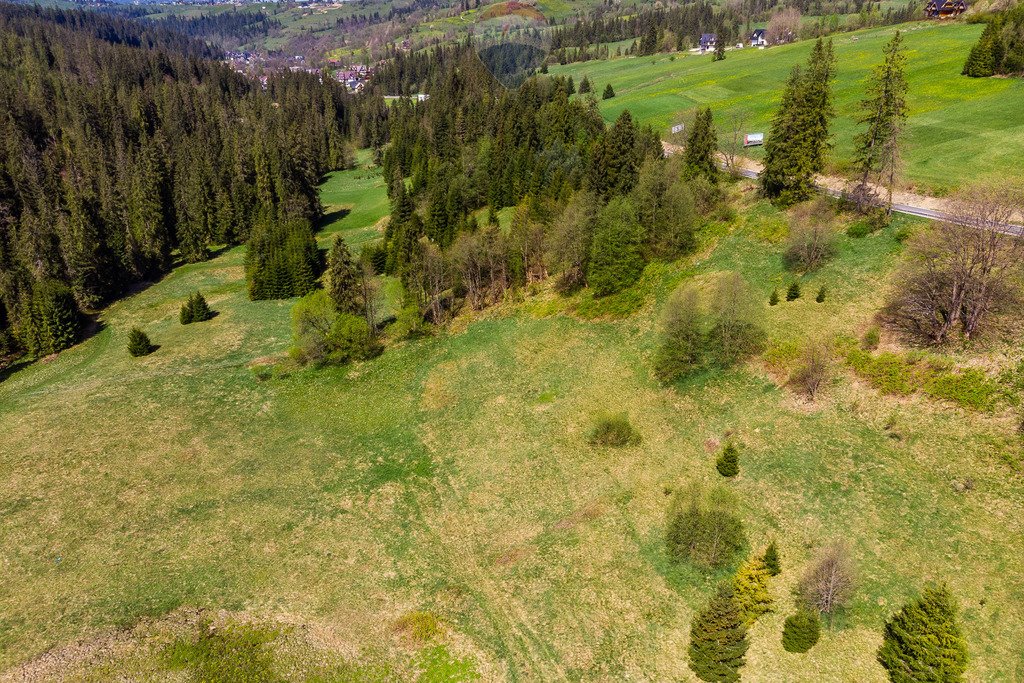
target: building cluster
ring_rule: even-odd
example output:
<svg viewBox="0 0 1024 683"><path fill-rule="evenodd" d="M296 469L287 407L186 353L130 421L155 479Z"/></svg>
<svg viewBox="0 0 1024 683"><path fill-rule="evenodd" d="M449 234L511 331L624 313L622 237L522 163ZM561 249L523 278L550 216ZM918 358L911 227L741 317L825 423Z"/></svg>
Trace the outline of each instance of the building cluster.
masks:
<svg viewBox="0 0 1024 683"><path fill-rule="evenodd" d="M374 67L369 65L361 64L354 65L344 65L334 72L334 76L337 81L343 85L351 92L359 92L363 90L374 73Z"/></svg>

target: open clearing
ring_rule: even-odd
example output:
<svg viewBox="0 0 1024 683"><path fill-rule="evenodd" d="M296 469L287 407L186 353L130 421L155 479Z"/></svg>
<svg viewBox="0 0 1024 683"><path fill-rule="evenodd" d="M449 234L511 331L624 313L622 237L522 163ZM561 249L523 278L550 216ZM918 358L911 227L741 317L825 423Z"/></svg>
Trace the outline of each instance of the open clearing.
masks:
<svg viewBox="0 0 1024 683"><path fill-rule="evenodd" d="M839 65L835 87L836 117L833 124L835 147L833 159L836 172L846 172L858 127L858 103L863 97L865 81L872 67L881 61L881 48L898 28L905 33L908 65L910 117L907 124L904 181L920 192L944 194L958 186L993 180L1024 179L1024 114L1024 80L1003 78L973 79L959 75L968 52L984 28L980 25L932 22L866 30L833 36ZM746 132L769 132L771 117L779 103L785 81L794 64L805 64L814 41L805 41L767 49L730 50L725 61L713 62L711 55L664 55L595 61L552 67L552 74L572 73L577 84L585 74L595 83L594 90L599 95L610 81L617 97L599 103L605 119L612 120L627 108L639 120L654 125L666 136L672 124L686 121L695 108L709 106L713 110L721 142L725 143L732 115L742 113L747 116ZM746 153L760 160L762 148L749 148Z"/></svg>
<svg viewBox="0 0 1024 683"><path fill-rule="evenodd" d="M777 610L755 624L744 681L883 681L874 657L883 620L927 579L947 580L960 601L971 654L970 680L1014 681L1024 676L1024 499L1010 412L971 412L918 396L887 398L843 371L813 407L778 385L795 341L820 335L860 336L882 300L887 273L902 248L896 234L915 223L904 219L867 239L838 238L839 257L804 283L805 298L764 310L773 360L662 389L649 370L662 302L679 282L739 269L763 296L792 279L782 268L778 240L786 225L775 208L748 200L735 222L711 231L698 257L670 266L653 264L633 293L644 303L631 317L584 320L584 298L560 299L546 290L465 321L450 333L392 346L378 359L352 367L278 374L254 372L282 355L289 344L289 301L249 302L245 295L241 247L183 269L105 311L102 331L51 361L18 367L0 382L0 510L5 534L0 556L0 670L15 667L52 648L196 607L303 625L339 660L432 680L693 680L685 658L690 618L724 575L706 575L668 564L662 543L667 492L692 480L715 481L715 445L730 430L742 446L741 475L730 483L744 502L743 517L754 550L777 538L784 572L772 585ZM851 541L860 583L852 605L807 656L783 653L779 633L793 602L789 592L814 549L835 536ZM329 211L354 206L327 227L363 242L386 209L380 179L363 170L334 174L323 192ZM166 681L166 660L152 653L167 626L143 626L137 648L104 650L105 662L73 669L84 680L104 680L103 671ZM644 442L622 450L591 449L585 438L596 412L627 409ZM220 314L210 322L183 327L177 323L178 306L197 287ZM129 358L124 344L131 325L142 326L160 349L144 359ZM410 642L400 626L427 612L443 625L423 643ZM982 359L1005 366L1019 357L1018 340L992 340ZM451 655L439 672L416 658L433 660L438 646ZM970 477L973 491L958 493L951 484ZM813 302L820 283L830 290L826 303Z"/></svg>

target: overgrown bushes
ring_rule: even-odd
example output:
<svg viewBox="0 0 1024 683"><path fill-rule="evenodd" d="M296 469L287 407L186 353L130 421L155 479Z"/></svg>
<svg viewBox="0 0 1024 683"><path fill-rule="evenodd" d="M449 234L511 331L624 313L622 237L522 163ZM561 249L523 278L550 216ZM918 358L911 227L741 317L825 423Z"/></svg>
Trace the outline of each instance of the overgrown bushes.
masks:
<svg viewBox="0 0 1024 683"><path fill-rule="evenodd" d="M599 417L589 437L589 443L594 446L620 447L638 445L641 441L641 436L632 426L627 416L623 413L604 415Z"/></svg>
<svg viewBox="0 0 1024 683"><path fill-rule="evenodd" d="M801 606L795 614L791 615L785 620L782 641L784 650L793 653L806 653L816 644L820 637L820 620L819 613L815 610Z"/></svg>
<svg viewBox="0 0 1024 683"><path fill-rule="evenodd" d="M317 365L328 364L343 364L351 361L372 358L380 352L380 347L365 319L352 314L338 312L330 296L324 290L317 290L297 301L292 310L293 347L292 354L300 363Z"/></svg>

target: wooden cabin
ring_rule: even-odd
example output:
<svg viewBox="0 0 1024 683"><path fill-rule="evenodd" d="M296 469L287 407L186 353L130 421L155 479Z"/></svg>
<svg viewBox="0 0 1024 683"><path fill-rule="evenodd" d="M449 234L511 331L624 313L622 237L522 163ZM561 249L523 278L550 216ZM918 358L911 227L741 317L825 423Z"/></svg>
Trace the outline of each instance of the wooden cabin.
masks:
<svg viewBox="0 0 1024 683"><path fill-rule="evenodd" d="M928 18L953 18L958 16L965 12L967 8L967 4L965 0L929 0L925 8L925 13Z"/></svg>

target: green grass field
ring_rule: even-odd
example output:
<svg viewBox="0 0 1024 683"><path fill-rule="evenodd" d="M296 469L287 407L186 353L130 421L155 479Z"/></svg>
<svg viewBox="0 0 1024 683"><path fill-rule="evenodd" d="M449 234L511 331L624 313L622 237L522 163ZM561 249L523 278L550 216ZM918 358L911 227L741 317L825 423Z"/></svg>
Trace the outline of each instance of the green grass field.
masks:
<svg viewBox="0 0 1024 683"><path fill-rule="evenodd" d="M1024 80L1007 78L971 79L959 75L965 58L984 26L958 23L920 23L901 26L907 37L910 118L907 125L904 179L907 185L940 194L962 185L1006 178L1024 179L1024 116L1020 115L1024 94ZM742 112L747 118L747 132L768 132L771 117L781 98L782 86L793 64L805 63L813 42L805 41L764 50L748 49L727 52L727 60L712 63L712 56L686 55L612 59L551 68L552 73L572 73L577 83L584 74L590 77L598 94L611 81L617 96L601 103L601 111L610 121L627 108L640 120L652 124L667 137L669 126L687 119L697 107L712 107L723 143L731 115ZM897 28L889 27L834 36L839 68L835 88L837 116L834 123L835 151L832 159L839 172L846 171L857 132L858 106L869 70L881 60L881 49ZM761 150L751 149L751 157L760 158Z"/></svg>
<svg viewBox="0 0 1024 683"><path fill-rule="evenodd" d="M860 335L878 308L906 221L863 240L840 236L838 258L804 283L805 298L763 310L773 360L661 388L650 369L661 305L678 282L704 284L722 270L739 269L763 296L788 283L777 239L785 224L777 210L758 202L743 209L734 223L711 230L699 255L675 265L652 265L632 295L643 305L630 317L583 320L584 297L561 299L547 289L466 319L434 337L391 345L379 359L347 368L256 373L282 359L289 343L289 301L247 301L240 248L184 268L106 310L99 333L53 359L17 368L0 381L0 505L5 540L0 551L0 671L82 638L84 644L55 659L65 680L165 680L189 661L197 678L224 647L219 640L182 641L181 609L204 608L230 621L273 625L220 638L254 647L239 671L284 670L281 680L304 680L299 672L330 664L338 680L693 680L685 656L690 618L725 574L707 575L668 563L662 542L668 491L696 480L715 481L715 445L730 431L742 446L741 475L729 483L743 501L743 517L754 551L777 538L784 570L771 586L777 608L753 627L744 681L884 680L874 659L883 620L926 580L948 580L961 603L971 654L970 680L1011 681L1024 678L1024 503L1011 415L1003 410L970 412L918 395L889 398L842 371L817 405L806 404L781 385L794 342L811 336ZM849 539L859 568L857 597L808 655L787 655L780 646L781 624L792 608L791 589L815 548L835 537ZM328 209L352 206L351 212L325 229L365 242L384 210L383 185L370 171L334 173L322 191ZM644 442L622 450L594 449L586 441L596 413L627 409ZM197 287L219 314L211 322L178 325L178 306ZM138 324L160 347L152 356L133 360L125 350L127 330ZM973 358L1006 365L1019 357L1019 339ZM970 477L975 490L958 494L951 483ZM283 627L282 644L269 651L262 645ZM819 283L830 288L825 304L812 300Z"/></svg>

